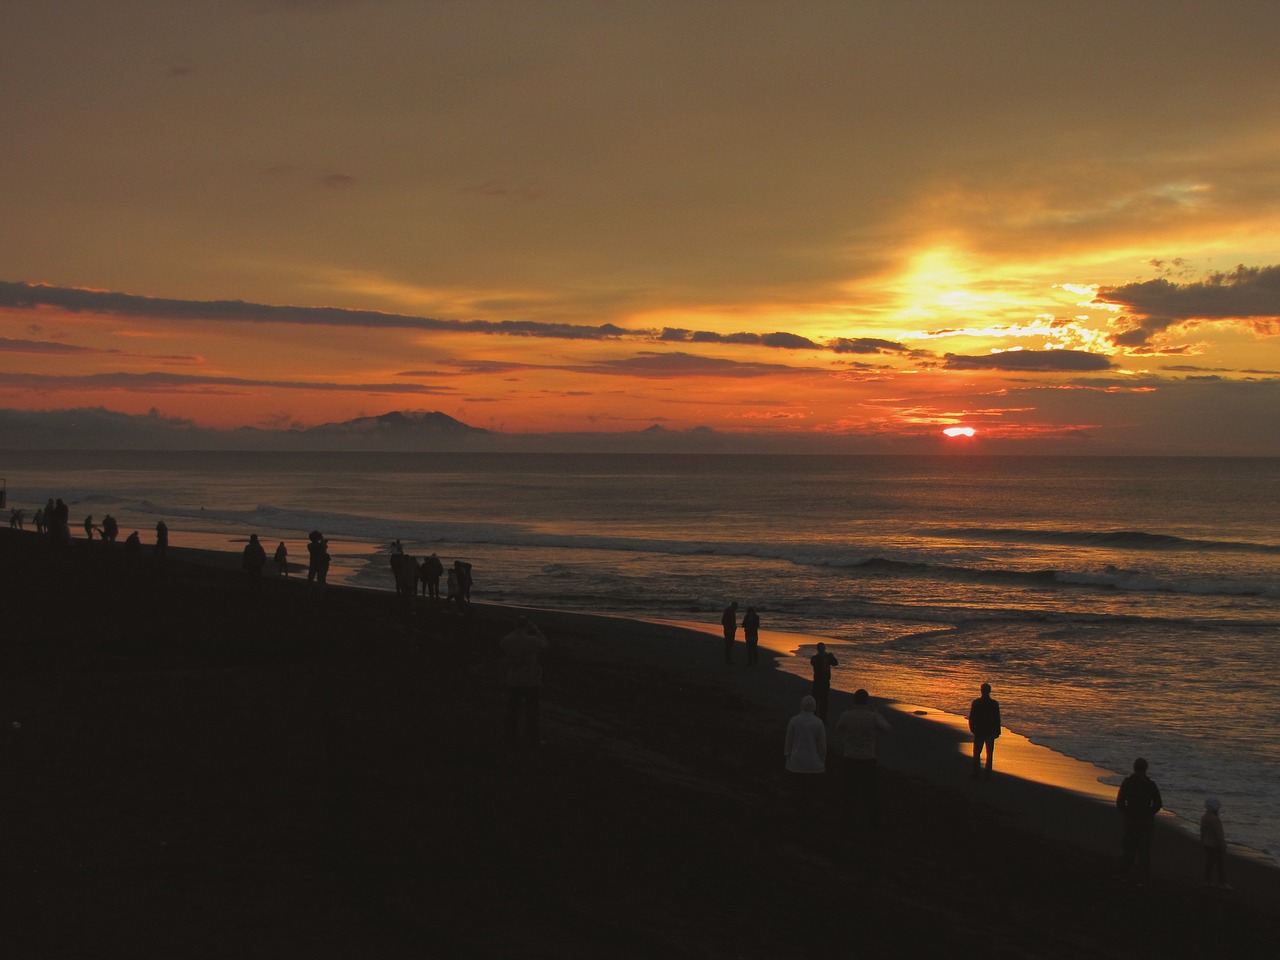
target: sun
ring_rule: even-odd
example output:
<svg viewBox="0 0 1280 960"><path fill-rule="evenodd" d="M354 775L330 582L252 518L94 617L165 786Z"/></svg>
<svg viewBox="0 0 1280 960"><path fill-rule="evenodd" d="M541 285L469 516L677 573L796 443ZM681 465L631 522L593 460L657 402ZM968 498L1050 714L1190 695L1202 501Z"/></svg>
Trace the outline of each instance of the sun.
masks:
<svg viewBox="0 0 1280 960"><path fill-rule="evenodd" d="M975 429L971 427L951 427L943 430L944 435L951 437L973 437L976 433Z"/></svg>

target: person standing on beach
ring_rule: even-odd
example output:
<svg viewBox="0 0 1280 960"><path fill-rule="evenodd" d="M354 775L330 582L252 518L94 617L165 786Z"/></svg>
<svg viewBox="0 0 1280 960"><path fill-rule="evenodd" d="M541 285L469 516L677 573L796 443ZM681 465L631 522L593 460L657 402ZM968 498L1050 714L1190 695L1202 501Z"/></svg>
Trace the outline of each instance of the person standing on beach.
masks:
<svg viewBox="0 0 1280 960"><path fill-rule="evenodd" d="M738 604L734 600L725 609L722 615L721 622L723 630L724 644L724 661L726 665L731 663L733 649L737 628L737 614Z"/></svg>
<svg viewBox="0 0 1280 960"><path fill-rule="evenodd" d="M785 768L790 774L803 813L812 812L821 780L819 775L824 774L827 751L826 726L814 713L816 704L811 694L801 698L801 712L790 719L787 729L784 746Z"/></svg>
<svg viewBox="0 0 1280 960"><path fill-rule="evenodd" d="M469 612L471 605L471 595L473 584L472 564L466 561L456 560L454 565L458 572L458 585L459 595Z"/></svg>
<svg viewBox="0 0 1280 960"><path fill-rule="evenodd" d="M1199 830L1201 842L1205 857L1203 881L1207 885L1215 885L1227 890L1233 889L1225 879L1225 833L1219 814L1221 805L1219 800L1211 797L1205 800L1205 809L1199 821Z"/></svg>
<svg viewBox="0 0 1280 960"><path fill-rule="evenodd" d="M883 716L869 704L869 694L864 688L854 693L854 706L839 717L836 727L843 737L843 774L842 807L846 825L852 829L856 824L859 812L868 827L874 831L879 829L879 808L877 774L876 743L878 733L889 732L890 726Z"/></svg>
<svg viewBox="0 0 1280 960"><path fill-rule="evenodd" d="M471 564L456 559L448 570L446 608L451 600L455 602L460 613L469 613L470 607Z"/></svg>
<svg viewBox="0 0 1280 960"><path fill-rule="evenodd" d="M540 687L542 682L541 655L550 645L536 626L523 615L516 618L515 629L499 640L499 652L503 659L508 699L505 726L505 736L508 746L514 747L518 739L519 716L523 711L529 746L534 747L540 746L539 705Z"/></svg>
<svg viewBox="0 0 1280 960"><path fill-rule="evenodd" d="M817 716L825 723L827 718L832 666L838 665L837 659L826 650L825 643L819 642L816 648L817 652L810 659L813 672L813 681L812 692L817 705Z"/></svg>
<svg viewBox="0 0 1280 960"><path fill-rule="evenodd" d="M747 665L753 667L757 665L758 659L758 646L760 619L755 607L748 607L742 621L746 651L746 659Z"/></svg>
<svg viewBox="0 0 1280 960"><path fill-rule="evenodd" d="M330 563L330 556L327 550L327 542L319 531L312 531L309 535L309 540L307 547L309 558L307 582L309 587L316 586L321 589L325 588L327 577L327 573Z"/></svg>
<svg viewBox="0 0 1280 960"><path fill-rule="evenodd" d="M986 757L985 776L989 779L992 775L994 740L999 737L1002 729L999 703L990 696L992 685L984 682L980 688L980 697L972 701L968 719L969 728L974 738L972 768L971 777L978 780L981 770L981 754L985 748Z"/></svg>
<svg viewBox="0 0 1280 960"><path fill-rule="evenodd" d="M443 564L436 553L432 553L423 563L420 573L424 591L430 599L439 599L439 591L440 579L444 572Z"/></svg>
<svg viewBox="0 0 1280 960"><path fill-rule="evenodd" d="M161 559L167 558L167 550L169 539L167 524L163 520L157 521L156 530L155 553Z"/></svg>
<svg viewBox="0 0 1280 960"><path fill-rule="evenodd" d="M1138 883L1144 883L1149 876L1151 843L1155 816L1162 808L1162 799L1157 785L1147 776L1148 762L1140 757L1134 761L1132 774L1124 779L1117 795L1116 804L1124 818L1123 849L1120 865L1121 879L1129 879L1136 862Z"/></svg>
<svg viewBox="0 0 1280 960"><path fill-rule="evenodd" d="M275 550L273 559L277 569L277 576L288 577L288 550L285 543L281 541Z"/></svg>
<svg viewBox="0 0 1280 960"><path fill-rule="evenodd" d="M248 578L251 591L257 594L261 589L261 577L266 561L266 553L260 542L257 534L251 534L242 556L242 566Z"/></svg>
<svg viewBox="0 0 1280 960"><path fill-rule="evenodd" d="M457 568L452 565L448 570L446 584L446 597L445 602L446 610L450 609L450 605L456 601L461 609L461 602L458 598L458 583Z"/></svg>

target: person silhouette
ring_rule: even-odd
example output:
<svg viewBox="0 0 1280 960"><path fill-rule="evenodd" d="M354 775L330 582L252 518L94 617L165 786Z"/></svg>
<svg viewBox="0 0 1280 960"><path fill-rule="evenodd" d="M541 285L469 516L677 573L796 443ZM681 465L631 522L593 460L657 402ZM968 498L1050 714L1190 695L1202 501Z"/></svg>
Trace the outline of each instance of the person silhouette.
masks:
<svg viewBox="0 0 1280 960"><path fill-rule="evenodd" d="M519 718L523 712L529 745L534 748L540 745L539 693L542 682L541 655L550 645L539 629L524 616L518 616L513 630L499 641L499 652L503 660L505 681L508 697L505 725L505 736L508 746L516 746Z"/></svg>
<svg viewBox="0 0 1280 960"><path fill-rule="evenodd" d="M389 560L389 565L393 575L393 584L397 597L411 603L416 595L417 573L417 559L404 552L401 541L397 539L390 544L391 554Z"/></svg>
<svg viewBox="0 0 1280 960"><path fill-rule="evenodd" d="M724 642L724 664L731 664L733 649L737 627L737 619L736 615L738 607L737 601L733 601L725 609L722 614L721 620Z"/></svg>
<svg viewBox="0 0 1280 960"><path fill-rule="evenodd" d="M1224 828L1220 818L1221 802L1214 797L1206 798L1204 811L1199 822L1199 833L1205 857L1203 878L1205 885L1215 885L1228 890L1232 889L1225 879L1225 851L1226 845Z"/></svg>
<svg viewBox="0 0 1280 960"><path fill-rule="evenodd" d="M443 564L436 553L432 553L423 563L420 573L424 591L430 599L439 599L440 580L444 573Z"/></svg>
<svg viewBox="0 0 1280 960"><path fill-rule="evenodd" d="M1151 843L1155 816L1162 808L1162 799L1157 784L1147 776L1148 762L1140 757L1134 761L1132 774L1125 778L1117 794L1116 804L1124 819L1124 826L1120 872L1122 879L1128 879L1136 865L1138 883L1145 883L1149 875Z"/></svg>
<svg viewBox="0 0 1280 960"><path fill-rule="evenodd" d="M277 569L277 576L288 577L288 550L285 543L281 541L275 550L273 559Z"/></svg>
<svg viewBox="0 0 1280 960"><path fill-rule="evenodd" d="M451 598L456 602L459 612L464 613L471 613L472 567L470 563L460 560L455 560L448 572L447 584L448 596L446 600L446 606Z"/></svg>
<svg viewBox="0 0 1280 960"><path fill-rule="evenodd" d="M242 556L242 566L248 578L251 590L256 593L261 590L261 577L266 561L266 554L257 534L251 534Z"/></svg>
<svg viewBox="0 0 1280 960"><path fill-rule="evenodd" d="M758 661L758 648L760 617L754 607L748 607L742 621L746 651L746 661L748 666L756 666Z"/></svg>
<svg viewBox="0 0 1280 960"><path fill-rule="evenodd" d="M813 675L812 693L817 705L816 714L825 723L827 718L832 666L838 665L837 658L827 651L825 643L819 642L816 647L816 654L810 658Z"/></svg>
<svg viewBox="0 0 1280 960"><path fill-rule="evenodd" d="M169 542L169 534L167 525L164 520L159 520L156 526L155 554L162 559L167 558L167 549Z"/></svg>
<svg viewBox="0 0 1280 960"><path fill-rule="evenodd" d="M803 814L811 812L822 779L818 776L824 773L827 750L826 726L814 713L816 703L812 695L805 695L800 702L801 712L792 717L788 724L784 745L785 769L792 775L790 779Z"/></svg>
<svg viewBox="0 0 1280 960"><path fill-rule="evenodd" d="M986 757L985 776L990 779L992 772L994 741L1000 736L1002 727L999 703L990 696L992 685L984 682L980 688L980 697L972 700L968 720L969 728L974 738L971 776L975 779L979 777L981 770L981 755L984 749Z"/></svg>
<svg viewBox="0 0 1280 960"><path fill-rule="evenodd" d="M460 612L463 610L462 602L459 595L459 584L458 569L456 564L449 567L446 580L446 601L445 599L446 610L449 610L451 605L456 602Z"/></svg>
<svg viewBox="0 0 1280 960"><path fill-rule="evenodd" d="M330 564L330 556L327 550L327 542L319 531L313 530L309 535L307 547L309 559L307 581L310 588L323 589L326 584L328 571Z"/></svg>
<svg viewBox="0 0 1280 960"><path fill-rule="evenodd" d="M890 726L883 716L869 704L869 693L863 688L854 693L854 706L839 717L835 727L843 737L843 776L842 807L846 825L851 828L856 824L859 812L868 828L878 830L880 818L877 775L876 741L879 733L889 732Z"/></svg>
<svg viewBox="0 0 1280 960"><path fill-rule="evenodd" d="M468 611L470 611L472 599L471 595L473 583L472 563L460 560L455 560L454 565L458 572L458 586L459 596L465 604Z"/></svg>

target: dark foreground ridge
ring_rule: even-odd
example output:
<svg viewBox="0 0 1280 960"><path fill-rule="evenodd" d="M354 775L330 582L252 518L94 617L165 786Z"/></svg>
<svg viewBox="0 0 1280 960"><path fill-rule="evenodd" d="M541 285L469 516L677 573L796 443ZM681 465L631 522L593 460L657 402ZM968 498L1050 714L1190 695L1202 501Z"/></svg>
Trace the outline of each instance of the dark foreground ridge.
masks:
<svg viewBox="0 0 1280 960"><path fill-rule="evenodd" d="M798 815L782 771L783 702L794 705L803 690L763 662L749 682L722 667L718 639L630 621L535 612L552 645L545 664L542 749L507 751L502 734L505 701L496 664L496 641L511 625L512 611L479 604L468 618L424 607L408 618L392 594L335 587L316 597L297 579L267 582L253 595L239 571L126 553L116 544L76 541L64 555L36 533L0 529L3 632L0 636L0 796L3 800L0 916L7 957L253 958L778 958L858 955L1032 957L1270 957L1280 931L1276 870L1232 874L1235 894L1201 889L1197 865L1158 841L1149 886L1125 886L1114 879L1119 843L1108 853L1048 836L962 787L881 769L885 824L880 842L843 832L837 813L838 776L829 771L813 812Z"/></svg>

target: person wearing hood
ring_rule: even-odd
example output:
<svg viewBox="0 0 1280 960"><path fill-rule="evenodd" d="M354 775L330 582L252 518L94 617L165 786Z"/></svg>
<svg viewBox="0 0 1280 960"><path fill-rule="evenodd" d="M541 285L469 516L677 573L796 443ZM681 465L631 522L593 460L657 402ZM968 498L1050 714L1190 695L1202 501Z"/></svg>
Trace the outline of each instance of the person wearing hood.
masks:
<svg viewBox="0 0 1280 960"><path fill-rule="evenodd" d="M826 724L815 715L816 702L813 696L807 694L800 700L801 712L791 718L788 725L784 745L785 768L789 773L804 811L808 812L813 807L821 780L819 775L824 774L827 751Z"/></svg>
<svg viewBox="0 0 1280 960"><path fill-rule="evenodd" d="M1199 828L1201 843L1205 854L1204 881L1205 885L1215 885L1228 890L1233 889L1226 883L1225 872L1225 833L1219 814L1221 805L1218 799L1210 797L1205 802L1205 809L1199 821Z"/></svg>

